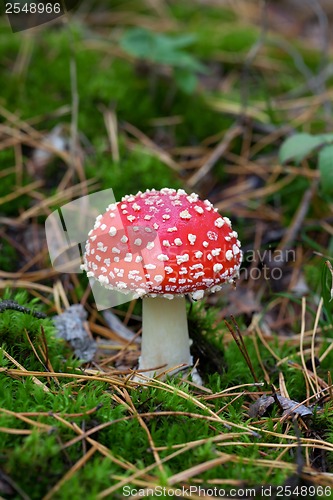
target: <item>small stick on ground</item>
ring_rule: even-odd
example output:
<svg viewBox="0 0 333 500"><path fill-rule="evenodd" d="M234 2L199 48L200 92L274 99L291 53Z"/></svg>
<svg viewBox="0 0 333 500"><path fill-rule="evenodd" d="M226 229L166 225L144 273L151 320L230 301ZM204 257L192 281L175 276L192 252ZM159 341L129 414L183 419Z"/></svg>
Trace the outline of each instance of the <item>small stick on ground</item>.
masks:
<svg viewBox="0 0 333 500"><path fill-rule="evenodd" d="M43 319L47 317L47 315L46 314L31 310L32 309L22 306L16 302L11 300L2 300L0 303L0 313L4 312L6 310L13 310L26 314L30 314L38 319Z"/></svg>
<svg viewBox="0 0 333 500"><path fill-rule="evenodd" d="M246 362L250 370L255 382L258 383L258 378L257 378L246 347L243 338L236 321L232 315L231 319L236 330L237 331L234 331L233 326L226 320L224 320L225 323L228 329L232 335L236 343Z"/></svg>

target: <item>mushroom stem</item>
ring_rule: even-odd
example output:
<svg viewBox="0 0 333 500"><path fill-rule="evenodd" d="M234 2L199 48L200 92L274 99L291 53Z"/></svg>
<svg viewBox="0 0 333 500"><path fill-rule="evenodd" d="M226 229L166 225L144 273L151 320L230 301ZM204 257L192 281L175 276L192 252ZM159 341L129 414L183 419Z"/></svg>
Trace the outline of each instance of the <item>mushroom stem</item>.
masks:
<svg viewBox="0 0 333 500"><path fill-rule="evenodd" d="M151 370L143 373L147 376L151 377L168 369L181 364L192 365L192 358L190 354L190 340L189 340L185 297L176 297L171 300L162 297L158 298L145 297L143 300L143 326L141 356L139 360L139 370ZM155 368L164 365L162 369L153 369ZM176 370L169 373L174 373L178 370Z"/></svg>

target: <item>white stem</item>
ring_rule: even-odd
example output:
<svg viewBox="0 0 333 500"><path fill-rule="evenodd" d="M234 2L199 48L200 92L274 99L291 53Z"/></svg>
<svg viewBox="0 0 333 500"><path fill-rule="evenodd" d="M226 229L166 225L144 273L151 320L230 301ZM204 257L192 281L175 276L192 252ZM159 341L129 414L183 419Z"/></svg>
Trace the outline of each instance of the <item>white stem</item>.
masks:
<svg viewBox="0 0 333 500"><path fill-rule="evenodd" d="M190 345L186 313L186 303L184 297L178 297L171 300L162 297L158 298L145 297L143 300L143 330L142 337L141 356L139 362L139 369L151 370L143 373L149 377L153 377L154 373L158 373L181 364L192 365L192 358L190 354ZM164 367L158 370L153 368L164 365Z"/></svg>

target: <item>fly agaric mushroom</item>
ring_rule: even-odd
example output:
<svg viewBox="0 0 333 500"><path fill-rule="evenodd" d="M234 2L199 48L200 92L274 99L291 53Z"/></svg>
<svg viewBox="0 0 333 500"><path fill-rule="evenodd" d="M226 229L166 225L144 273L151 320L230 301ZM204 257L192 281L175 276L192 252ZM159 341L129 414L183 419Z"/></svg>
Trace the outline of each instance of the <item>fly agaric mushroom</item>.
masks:
<svg viewBox="0 0 333 500"><path fill-rule="evenodd" d="M190 294L195 300L203 297L205 290L213 292L220 290L222 284L226 282L231 283L238 274L242 258L237 232L232 230L230 220L226 217L221 217L208 199L203 201L194 193L189 195L183 190L165 188L159 191L151 190L123 197L121 201L110 205L104 214L98 216L94 228L90 231L85 251L83 268L89 277L94 277L105 288L126 293L135 292L136 297L143 297L143 327L141 356L139 360L139 370L145 370L145 375L151 377L156 373L181 365L192 365L186 313L185 294Z"/></svg>

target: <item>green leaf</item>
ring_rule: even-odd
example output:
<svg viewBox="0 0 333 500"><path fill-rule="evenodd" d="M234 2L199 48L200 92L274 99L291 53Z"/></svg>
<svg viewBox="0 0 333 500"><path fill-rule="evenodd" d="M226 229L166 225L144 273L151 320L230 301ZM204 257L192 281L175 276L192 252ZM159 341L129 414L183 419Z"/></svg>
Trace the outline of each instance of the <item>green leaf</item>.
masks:
<svg viewBox="0 0 333 500"><path fill-rule="evenodd" d="M155 63L168 65L194 71L206 72L205 66L201 64L199 60L194 56L182 49L193 43L195 39L195 35L183 35L173 36L158 34L142 28L134 28L126 31L120 40L120 45L123 50L136 57Z"/></svg>
<svg viewBox="0 0 333 500"><path fill-rule="evenodd" d="M286 140L282 145L279 152L279 159L281 163L285 163L288 161L293 160L297 163L299 163L305 158L311 154L314 150L320 146L325 142L321 136L313 136L309 134L305 133L300 133L294 135Z"/></svg>
<svg viewBox="0 0 333 500"><path fill-rule="evenodd" d="M320 180L322 189L324 193L333 195L333 145L327 145L322 148L319 153L318 158L318 165L320 173Z"/></svg>
<svg viewBox="0 0 333 500"><path fill-rule="evenodd" d="M322 139L323 143L327 143L328 144L333 143L333 134L331 133L327 133L329 134L321 134L316 137L318 137Z"/></svg>
<svg viewBox="0 0 333 500"><path fill-rule="evenodd" d="M183 91L183 92L187 94L191 94L195 91L197 84L197 78L195 74L191 71L185 70L179 68L175 68L174 75L176 83L179 89Z"/></svg>

